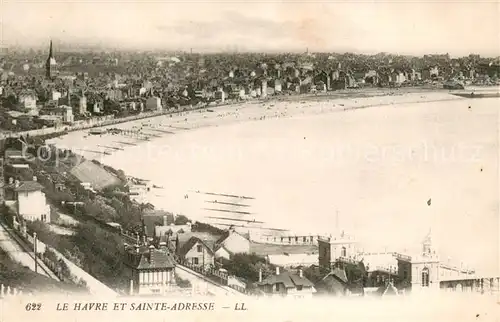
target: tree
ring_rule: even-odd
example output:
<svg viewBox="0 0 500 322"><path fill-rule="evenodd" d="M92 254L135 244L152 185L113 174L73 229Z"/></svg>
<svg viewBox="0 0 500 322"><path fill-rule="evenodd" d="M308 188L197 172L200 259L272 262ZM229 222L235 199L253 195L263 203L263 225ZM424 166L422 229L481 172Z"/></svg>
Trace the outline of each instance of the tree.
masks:
<svg viewBox="0 0 500 322"><path fill-rule="evenodd" d="M185 216L180 214L175 216L174 224L177 225L186 225L186 224L191 221Z"/></svg>
<svg viewBox="0 0 500 322"><path fill-rule="evenodd" d="M249 282L257 282L259 277L259 273L260 269L263 269L263 273L267 275L271 270L266 263L265 259L254 254L234 254L231 260L222 260L223 268L227 270L231 274L237 276L246 278Z"/></svg>
<svg viewBox="0 0 500 322"><path fill-rule="evenodd" d="M72 244L76 246L83 255L82 265L84 270L98 279L111 286L120 287L127 285L128 280L125 275L125 268L123 262L124 251L122 245L122 240L118 235L101 228L95 224L88 222L78 226L75 235L71 236Z"/></svg>
<svg viewBox="0 0 500 322"><path fill-rule="evenodd" d="M95 199L91 200L85 202L84 208L86 213L101 221L106 222L114 221L119 217L115 209L107 204L105 198L98 195Z"/></svg>

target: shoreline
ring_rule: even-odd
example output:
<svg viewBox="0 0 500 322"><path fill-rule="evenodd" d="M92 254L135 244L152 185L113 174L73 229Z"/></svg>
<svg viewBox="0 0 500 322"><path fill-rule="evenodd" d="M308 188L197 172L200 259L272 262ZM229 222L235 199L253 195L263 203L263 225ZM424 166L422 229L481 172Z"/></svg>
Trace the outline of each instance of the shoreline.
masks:
<svg viewBox="0 0 500 322"><path fill-rule="evenodd" d="M105 125L92 127L93 129L118 130L122 133L106 133L95 135L89 134L89 128L81 129L62 133L58 136L48 139L48 143L61 147L79 149L79 144L63 144L85 139L85 151L95 155L109 155L138 145L144 142L153 142L166 136L203 128L216 127L244 122L262 121L281 118L316 115L328 113L353 111L359 109L389 105L396 106L404 104L418 104L442 101L464 100L465 98L448 91L431 91L399 92L374 91L374 95L362 96L367 94L359 92L357 96L350 95L342 97L330 95L297 96L284 100L272 98L264 100L247 101L202 108L180 112L166 113L145 116L141 118ZM110 136L122 137L113 141L107 140ZM290 105L299 105L293 109L289 109ZM87 154L74 151L87 158Z"/></svg>
<svg viewBox="0 0 500 322"><path fill-rule="evenodd" d="M32 137L57 137L66 135L70 133L86 130L105 128L113 125L117 125L165 116L176 116L188 114L198 111L209 109L218 110L222 108L239 106L247 104L257 104L279 102L316 101L343 99L368 98L382 96L396 96L412 94L446 93L465 98L469 97L468 91L491 91L494 87L498 90L493 94L478 94L475 98L490 97L498 97L500 88L496 86L483 86L468 88L461 90L452 90L429 86L424 87L416 87L380 88L376 87L356 88L314 93L269 96L265 98L252 98L241 101L228 101L214 105L206 104L202 106L197 106L181 111L166 111L168 110L146 112L121 118L111 118L107 116L100 117L76 124L50 128L17 132L0 132L0 140L5 140L9 138L17 138L28 135Z"/></svg>
<svg viewBox="0 0 500 322"><path fill-rule="evenodd" d="M52 140L57 147L65 145L78 154L78 146L96 147L102 151L108 150L103 146L122 146L123 150L110 150L111 156L88 152L83 155L88 159L102 159L101 163L123 171L128 176L145 179L149 186L161 186L165 188L141 192L142 202L150 202L156 209L184 215L192 220L214 225L214 221L208 218L217 213L205 211L204 207L215 208L206 201L234 202L234 196L254 196L258 201L235 202L251 205L251 215L219 214L215 216L263 221L263 224L227 222L220 220L215 220L227 225L215 227L226 228L231 224L242 225L237 230L258 234L313 235L328 233L330 218L327 202L330 192L343 196L343 191L356 191L356 184L340 183L351 178L357 179L358 165L349 166L346 162L324 168L334 171L340 169L332 178L338 183L327 184L322 181L328 179L312 169L307 178L296 181L305 184L305 188L291 190L288 196L276 189L286 188L281 179L287 180L287 171L278 170L277 175L272 167L266 168L266 160L241 160L244 164L223 159L232 156L233 148L250 146L247 153L259 152L272 157L271 164L275 166L274 150L260 150L261 141L274 136L282 137L295 146L289 148L296 151L315 143L301 140L303 136L315 138L311 133L315 130L314 124L327 126L334 125L332 130L325 129L325 134L339 134L345 131L375 130L379 123L393 128L385 115L390 114L399 115L414 128L407 134L402 134L409 146L417 154L410 156L417 162L424 152L416 145L425 133L421 132L424 128L431 129L441 120L450 131L439 144L447 149L456 131L468 125L474 134L481 129L480 122L485 116L498 113L494 99L474 101L441 92L428 92L373 97L333 99L316 101L270 102L249 103L236 107L222 107L213 112L192 112L188 114L169 117L164 116L121 125L118 127L139 130L146 134L157 133L151 129L169 130L157 138L151 137L149 141L114 134L87 136L86 131L72 134ZM433 199L441 200L443 209L456 209L443 204L452 196L448 193L442 194L427 185L433 181L432 176L426 182L402 182L418 189L416 196L400 192L401 203L419 198L419 190L424 199L432 195ZM400 183L377 183L379 174L373 174L362 201L368 207L372 207L368 212L385 211L386 206L376 206L386 198L383 192L379 198L368 196L374 185L389 186ZM364 233L365 227L352 231L361 215L347 220L345 228L358 236L361 243L375 243L373 233ZM333 145L346 141L363 150L363 140L383 140L387 137L358 138L354 136L338 137L332 141ZM363 209L344 200L332 201L342 213L362 213ZM410 234L403 245L395 244L390 240L382 242L398 249L404 247L410 249L417 237ZM295 217L284 220L288 198L297 197L297 207L289 212ZM412 167L412 173L432 174L434 167ZM192 193L200 191L231 195L227 198L206 196ZM260 170L258 176L239 172L253 166ZM395 205L387 207L396 213L402 211L419 213L416 209L409 211ZM472 187L479 184L476 177L481 175L479 171L470 174ZM318 213L314 223L301 215L308 212ZM290 159L288 165L292 171L301 159ZM452 186L443 182L443 189L451 189L452 194L459 193L461 188L455 191ZM307 206L308 200L312 202L318 201L322 208ZM394 175L403 168L392 169L380 168ZM241 210L237 207L218 205L219 209ZM487 158L481 165L487 170L492 167ZM287 228L282 232L273 232L263 228ZM389 146L395 142L390 138L379 143ZM319 197L314 196L314 189L322 187L332 189L321 189ZM484 126L491 129L494 121L488 118ZM450 169L463 170L463 166L454 163ZM481 136L470 138L470 143L485 139ZM361 172L373 168L368 164L359 168ZM208 154L201 150L193 150L191 144L198 148L207 148ZM456 124L455 117L465 120L463 125ZM267 123L247 123L259 121L264 115ZM403 127L404 123L394 126L395 131ZM302 123L306 124L303 134L296 129L302 130ZM463 205L466 210L472 196ZM331 114L335 112L350 112L349 114ZM218 130L209 128L226 126ZM307 166L299 171L309 171ZM189 194L189 200L184 198L184 194ZM131 145L119 143L115 141L127 142ZM164 147L170 148L164 151L158 151ZM435 114L440 117L426 117ZM186 133L195 130L200 130L194 133ZM236 138L230 138L234 132ZM147 154L151 148L152 155ZM283 155L278 151L277 156ZM379 106L368 110L364 109Z"/></svg>
<svg viewBox="0 0 500 322"><path fill-rule="evenodd" d="M139 148L143 145L152 144L168 136L196 130L214 127L235 125L240 123L275 120L282 118L291 118L310 117L337 112L345 112L380 106L392 106L396 108L406 104L417 104L445 101L466 100L447 91L431 92L405 93L389 94L382 92L375 96L361 97L330 98L325 100L324 97L307 101L300 97L293 101L283 101L271 100L256 102L247 102L237 105L220 106L212 112L208 112L204 109L180 113L172 116L161 115L147 120L141 119L123 123L105 126L100 128L119 128L123 131L118 134L109 132L102 135L89 135L87 130L74 131L68 134L47 140L47 144L52 144L59 148L67 148L89 160L94 159L105 165L116 167L112 164L102 160L111 155L125 151L134 152L133 148ZM163 209L152 201L159 197L159 189L151 189L151 191L142 193L133 199L143 202L151 202L159 209ZM130 169L122 169L127 176L137 178L139 177ZM162 182L153 182L152 178L139 178L148 181L151 185L162 186ZM180 195L188 192L179 191ZM191 216L193 220L201 219ZM169 212L174 209L164 209ZM263 225L268 227L268 222Z"/></svg>

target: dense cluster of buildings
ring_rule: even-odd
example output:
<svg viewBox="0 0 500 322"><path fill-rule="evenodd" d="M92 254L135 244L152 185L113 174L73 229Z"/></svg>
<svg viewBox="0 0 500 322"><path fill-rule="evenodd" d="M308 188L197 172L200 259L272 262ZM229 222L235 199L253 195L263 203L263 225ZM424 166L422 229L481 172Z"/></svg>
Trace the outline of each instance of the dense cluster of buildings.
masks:
<svg viewBox="0 0 500 322"><path fill-rule="evenodd" d="M216 276L223 279L230 285L236 286L244 290L251 286L261 295L278 296L307 297L316 294L336 295L399 294L403 292L430 289L440 289L440 281L472 279L476 272L463 266L453 266L449 261L443 261L433 248L430 232L423 241L421 251L416 254L404 254L396 252L383 252L373 253L365 252L355 238L342 233L337 236L316 236L312 242L292 243L295 238L290 238L288 244L264 244L253 241L250 235L239 229L229 228L222 234L196 231L190 223L175 225L173 215L160 211L152 211L143 217L145 236L134 244L125 246L129 257L126 260L131 270L132 283L137 294L151 294L160 292L173 287L174 280L168 274L174 274L176 265L183 265L209 276ZM275 268L275 272L259 273L259 279L253 283L248 280L246 276L229 276L222 266L225 261L231 261L236 254L256 255L257 247L259 256L263 256L268 264ZM319 269L320 279L312 281L303 271L313 268ZM356 275L352 270L357 270L360 275ZM302 246L308 247L306 252Z"/></svg>
<svg viewBox="0 0 500 322"><path fill-rule="evenodd" d="M499 59L485 59L474 55L454 60L447 55L427 56L421 58L405 57L382 54L372 56L354 55L307 54L265 55L261 54L215 55L183 54L156 57L150 54L125 55L113 54L95 55L60 53L62 62L57 62L51 41L48 56L42 59L36 55L20 61L18 56L4 55L0 61L0 94L2 105L0 112L0 127L5 130L31 129L71 124L78 120L107 115L118 117L149 111L176 111L202 104L213 104L279 95L321 92L369 86L412 86L452 80L465 83L492 84L498 83ZM367 253L361 250L356 240L342 233L337 236L259 236L257 240L248 233L230 228L220 234L196 231L191 223L175 224L173 215L158 210L142 214L143 235L125 246L124 262L127 268L131 294L163 294L177 287L176 266L182 265L225 281L225 285L244 290L250 285L244 276L229 275L219 264L223 261L231 261L236 254L259 254L276 270L265 275L261 269L255 287L262 295L303 297L318 294L346 295L350 293L363 294L373 288L383 295L410 289L439 288L441 280L459 279L474 275L473 271L443 262L433 249L430 235L423 241L421 253L409 255L391 252ZM50 223L50 210L43 188L36 176L29 176L29 165L21 151L8 150L0 161L0 200L23 220ZM101 188L108 180L105 174L99 175L99 182L89 182L87 173L99 170L91 161L84 161L68 172L84 184L90 184L89 190ZM313 282L304 274L307 267L318 267L322 278ZM65 189L65 178L52 181L56 190ZM362 277L352 273L355 268L361 269ZM12 176L3 173L8 168ZM275 251L281 247L287 251Z"/></svg>
<svg viewBox="0 0 500 322"><path fill-rule="evenodd" d="M10 130L40 128L44 126L56 126L95 116L112 115L117 117L149 111L174 111L201 103L220 102L268 97L272 95L305 93L371 86L417 86L425 83L453 81L462 83L497 84L500 67L499 59L487 59L474 55L457 59L444 55L430 55L419 58L380 54L372 56L345 54L341 55L319 54L285 54L279 55L251 54L235 54L207 55L183 53L165 56L155 56L151 53L134 54L122 53L92 54L59 52L57 61L51 41L48 56L41 53L5 54L0 57L0 95L2 99L2 128Z"/></svg>

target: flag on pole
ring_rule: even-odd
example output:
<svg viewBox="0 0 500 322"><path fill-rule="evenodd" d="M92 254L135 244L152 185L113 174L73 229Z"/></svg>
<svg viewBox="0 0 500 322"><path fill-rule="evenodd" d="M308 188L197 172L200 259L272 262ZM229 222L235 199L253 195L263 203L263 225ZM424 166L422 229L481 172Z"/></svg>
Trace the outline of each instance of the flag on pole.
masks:
<svg viewBox="0 0 500 322"><path fill-rule="evenodd" d="M431 204L431 200L430 198L427 202L427 205L430 206Z"/></svg>

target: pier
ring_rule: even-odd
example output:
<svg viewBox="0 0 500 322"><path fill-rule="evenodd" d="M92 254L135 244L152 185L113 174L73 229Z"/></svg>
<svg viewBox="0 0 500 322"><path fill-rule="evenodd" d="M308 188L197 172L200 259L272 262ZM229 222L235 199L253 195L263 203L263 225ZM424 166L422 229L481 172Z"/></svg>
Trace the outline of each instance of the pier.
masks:
<svg viewBox="0 0 500 322"><path fill-rule="evenodd" d="M246 215L250 215L253 213L248 212L236 211L220 209L210 208L203 208L204 210L215 211L231 213L238 214Z"/></svg>
<svg viewBox="0 0 500 322"><path fill-rule="evenodd" d="M117 150L123 151L124 149L119 147L115 147L102 145L96 145L99 147L107 148Z"/></svg>

